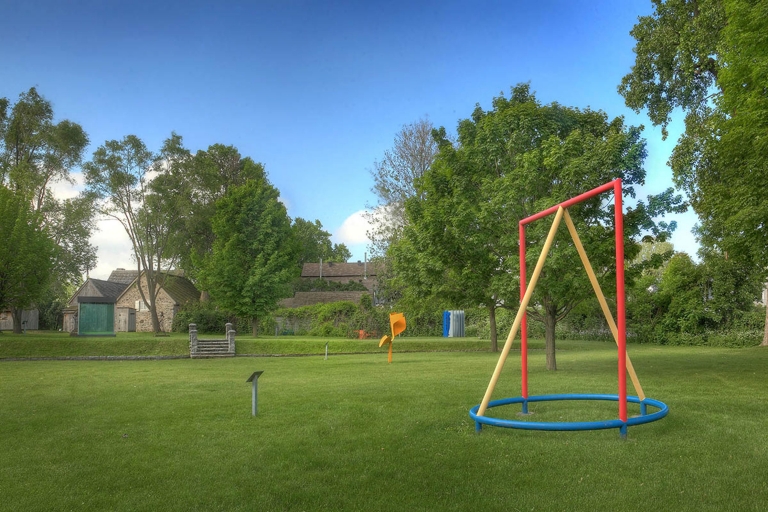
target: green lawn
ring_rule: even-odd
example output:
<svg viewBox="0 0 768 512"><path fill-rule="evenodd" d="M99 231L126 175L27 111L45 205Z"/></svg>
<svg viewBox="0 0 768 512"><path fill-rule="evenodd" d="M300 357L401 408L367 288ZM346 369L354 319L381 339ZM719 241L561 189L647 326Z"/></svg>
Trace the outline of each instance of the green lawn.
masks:
<svg viewBox="0 0 768 512"><path fill-rule="evenodd" d="M0 334L0 358L31 358L108 356L189 356L188 334L173 333L167 336L155 337L147 333L119 333L114 337L72 337L67 334L52 332L33 331L22 336L6 332ZM379 353L388 349L378 347L378 339L361 340L345 338L330 338L287 336L261 336L257 338L247 335L236 335L236 354L241 355L285 355L289 354L312 355L324 354L327 342L329 354L354 353ZM467 338L422 337L418 338L398 337L394 343L395 352L434 351L490 351L490 341ZM200 338L215 338L224 336L202 334ZM532 346L543 346L543 341L533 341Z"/></svg>
<svg viewBox="0 0 768 512"><path fill-rule="evenodd" d="M590 510L763 510L768 502L768 433L765 404L768 400L768 350L629 346L629 352L647 394L670 405L670 415L658 422L630 428L627 440L620 440L617 430L557 433L488 428L476 435L467 411L481 400L498 355L481 352L447 353L396 353L393 364L387 365L385 353L324 357L117 361L0 361L0 510ZM531 351L530 393L615 393L616 354L611 343L560 343L557 373L544 370L544 351ZM536 421L611 419L617 416L615 403L557 402L530 404ZM519 395L519 353L512 353L493 398ZM265 370L259 382L259 416L250 417L250 385L244 382L254 370ZM514 410L491 412L514 416Z"/></svg>

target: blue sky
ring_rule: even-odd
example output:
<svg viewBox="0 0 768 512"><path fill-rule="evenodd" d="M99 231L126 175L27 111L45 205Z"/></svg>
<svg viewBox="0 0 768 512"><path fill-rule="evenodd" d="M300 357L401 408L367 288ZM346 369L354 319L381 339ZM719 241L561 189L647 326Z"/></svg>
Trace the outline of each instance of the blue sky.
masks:
<svg viewBox="0 0 768 512"><path fill-rule="evenodd" d="M360 212L375 201L369 169L390 145L401 126L425 116L452 132L460 119L469 117L476 103L488 109L492 99L518 82L530 82L540 101L604 110L610 116L625 115L629 124L644 124L648 147L646 193L656 193L671 185L671 173L665 162L679 134L679 124L673 126L665 143L646 117L628 110L615 89L634 61L630 31L638 16L652 12L649 0L499 2L403 1L381 2L350 1L156 2L82 1L3 1L0 21L0 95L12 100L33 85L53 104L56 117L81 123L91 140L88 156L105 141L136 133L154 151L173 130L183 136L186 146L194 151L218 142L236 146L242 154L264 163L291 216L320 221L337 242L348 243L354 260L362 259L366 246ZM91 276L105 278L111 268L132 265L126 238L116 225L104 222L94 241L100 248L100 263ZM674 247L695 254L696 246L690 231L696 218L691 213L675 217L679 224Z"/></svg>

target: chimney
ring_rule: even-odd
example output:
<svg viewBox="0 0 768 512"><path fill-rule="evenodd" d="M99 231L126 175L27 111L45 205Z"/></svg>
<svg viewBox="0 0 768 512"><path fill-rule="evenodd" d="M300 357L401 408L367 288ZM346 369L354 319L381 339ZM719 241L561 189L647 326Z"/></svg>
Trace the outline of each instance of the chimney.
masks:
<svg viewBox="0 0 768 512"><path fill-rule="evenodd" d="M368 280L367 279L367 253L368 252L364 253L364 262L365 260L364 267L364 279Z"/></svg>
<svg viewBox="0 0 768 512"><path fill-rule="evenodd" d="M320 258L319 267L319 279L322 279L322 258Z"/></svg>

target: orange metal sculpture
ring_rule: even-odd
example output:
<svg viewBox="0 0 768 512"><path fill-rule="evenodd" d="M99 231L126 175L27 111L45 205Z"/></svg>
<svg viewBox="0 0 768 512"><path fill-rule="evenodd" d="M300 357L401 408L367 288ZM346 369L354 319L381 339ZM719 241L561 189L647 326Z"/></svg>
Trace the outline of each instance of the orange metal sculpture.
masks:
<svg viewBox="0 0 768 512"><path fill-rule="evenodd" d="M393 336L385 335L381 338L379 345L380 348L385 344L389 344L388 358L388 362L392 363L392 355L393 351L392 344L394 338L406 329L406 321L403 313L390 313L390 323L392 335Z"/></svg>

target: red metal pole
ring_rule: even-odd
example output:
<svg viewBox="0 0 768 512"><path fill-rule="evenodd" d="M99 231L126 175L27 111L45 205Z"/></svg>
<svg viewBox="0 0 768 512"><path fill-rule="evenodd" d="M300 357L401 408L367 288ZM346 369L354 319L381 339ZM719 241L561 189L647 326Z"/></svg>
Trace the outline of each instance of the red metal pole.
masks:
<svg viewBox="0 0 768 512"><path fill-rule="evenodd" d="M528 371L527 358L528 354L527 347L527 314L524 313L521 320L520 332L521 334L521 378L522 398L528 399ZM525 234L525 224L519 223L519 250L520 272L520 300L522 301L526 291L526 257ZM522 411L527 414L527 409Z"/></svg>
<svg viewBox="0 0 768 512"><path fill-rule="evenodd" d="M619 416L622 421L627 422L626 365L626 329L625 306L624 267L624 243L623 226L622 183L621 179L616 179L610 182L519 221L521 300L526 290L525 260L525 225L529 223L557 212L560 207L565 209L607 191L613 190L615 198L615 226L617 302L618 356ZM528 398L527 381L527 340L526 317L522 316L521 325L522 392L524 398ZM626 430L626 424L623 429L624 434Z"/></svg>
<svg viewBox="0 0 768 512"><path fill-rule="evenodd" d="M624 263L623 209L622 202L622 181L618 178L614 182L615 208L615 230L616 260L617 318L618 340L618 373L619 395L619 416L622 421L627 422L626 362L626 331L625 308Z"/></svg>
<svg viewBox="0 0 768 512"><path fill-rule="evenodd" d="M524 219L520 221L520 224L524 225L539 219L555 213L560 206L566 209L585 200L615 188L617 181L620 188L621 184L621 180L617 179L603 185L587 192L581 194L577 196Z"/></svg>

